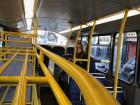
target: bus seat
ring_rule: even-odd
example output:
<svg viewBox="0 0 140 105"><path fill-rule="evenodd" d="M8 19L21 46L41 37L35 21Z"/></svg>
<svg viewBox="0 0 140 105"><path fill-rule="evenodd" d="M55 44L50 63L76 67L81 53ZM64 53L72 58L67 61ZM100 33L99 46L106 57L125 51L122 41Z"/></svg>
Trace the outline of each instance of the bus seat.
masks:
<svg viewBox="0 0 140 105"><path fill-rule="evenodd" d="M53 52L58 55L62 57L64 56L65 49L63 48L65 47L56 46L58 47L53 47Z"/></svg>
<svg viewBox="0 0 140 105"><path fill-rule="evenodd" d="M97 71L95 66L95 62L91 60L90 65L90 72L92 73L96 73Z"/></svg>
<svg viewBox="0 0 140 105"><path fill-rule="evenodd" d="M42 45L40 46L50 51L52 51L52 50L51 46L46 45Z"/></svg>
<svg viewBox="0 0 140 105"><path fill-rule="evenodd" d="M70 77L69 79L69 83L68 90L68 97L70 100L70 101L74 102L78 102L79 101L80 103L80 98L81 94L80 96L80 91L78 87L74 81L74 79L73 81Z"/></svg>
<svg viewBox="0 0 140 105"><path fill-rule="evenodd" d="M117 93L117 99L121 105L126 105L125 98L125 92L123 91L121 91Z"/></svg>
<svg viewBox="0 0 140 105"><path fill-rule="evenodd" d="M66 54L68 54L73 55L74 51L74 47L68 47L67 50Z"/></svg>
<svg viewBox="0 0 140 105"><path fill-rule="evenodd" d="M83 104L79 101L74 101L73 100L72 105L85 105Z"/></svg>
<svg viewBox="0 0 140 105"><path fill-rule="evenodd" d="M58 46L57 47L53 47L53 52L58 55L62 57L64 56L64 51L66 50L62 47ZM54 65L54 76L57 81L58 81L58 80L60 76L61 71L62 72L61 68L55 64Z"/></svg>
<svg viewBox="0 0 140 105"><path fill-rule="evenodd" d="M105 79L105 75L102 73L89 73L95 77L93 78L95 78L105 86L106 86L108 82L106 78Z"/></svg>
<svg viewBox="0 0 140 105"><path fill-rule="evenodd" d="M116 98L121 105L126 105L125 98L125 93L122 88L123 87L117 87L117 97ZM109 91L112 95L114 92L113 91L113 87L106 87Z"/></svg>
<svg viewBox="0 0 140 105"><path fill-rule="evenodd" d="M46 56L44 56L44 62L46 66L47 68L49 64L49 58ZM41 45L42 47L50 51L52 51L52 48L50 46L46 45Z"/></svg>

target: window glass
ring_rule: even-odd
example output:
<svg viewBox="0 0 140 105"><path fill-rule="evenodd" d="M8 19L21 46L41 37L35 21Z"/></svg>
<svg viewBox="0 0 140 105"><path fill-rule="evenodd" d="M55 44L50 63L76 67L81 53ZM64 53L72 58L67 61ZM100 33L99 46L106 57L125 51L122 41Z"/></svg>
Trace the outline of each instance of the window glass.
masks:
<svg viewBox="0 0 140 105"><path fill-rule="evenodd" d="M82 38L82 42L83 50L86 51L87 49L86 50L88 42L88 37L84 37Z"/></svg>
<svg viewBox="0 0 140 105"><path fill-rule="evenodd" d="M0 26L0 39L2 37L1 33L3 30ZM2 47L2 41L0 41L0 47ZM0 61L0 65L1 63L3 61Z"/></svg>
<svg viewBox="0 0 140 105"><path fill-rule="evenodd" d="M0 41L0 47L2 47L2 41Z"/></svg>
<svg viewBox="0 0 140 105"><path fill-rule="evenodd" d="M92 38L92 44L97 44L98 42L98 38L99 40L98 36L96 36Z"/></svg>
<svg viewBox="0 0 140 105"><path fill-rule="evenodd" d="M67 38L66 37L62 35L57 33L44 30L38 30L38 34L37 43L39 44L52 45L61 46L65 46L66 44Z"/></svg>
<svg viewBox="0 0 140 105"><path fill-rule="evenodd" d="M0 26L0 39L2 37L1 34L3 30L2 26L1 28ZM2 47L2 41L0 41L0 47Z"/></svg>
<svg viewBox="0 0 140 105"><path fill-rule="evenodd" d="M111 41L111 36L96 36L98 37L93 37L92 41L91 56L93 59L93 63L96 63L94 64L95 66L95 70L98 70L102 72L107 73L109 71L109 67L111 54L110 51L111 53L111 46L110 48L111 43L110 45Z"/></svg>
<svg viewBox="0 0 140 105"><path fill-rule="evenodd" d="M0 41L0 47L2 47L2 41ZM0 33L0 39L1 37L1 31Z"/></svg>
<svg viewBox="0 0 140 105"><path fill-rule="evenodd" d="M133 81L134 77L135 66L136 60L136 54L137 40L137 36L136 32L127 32L129 33L124 33L123 37L123 41L121 47L121 59L120 64L119 75L119 79L123 80L130 83L131 82ZM115 73L116 62L117 48L117 43L119 34L117 34L115 44L114 58L113 73Z"/></svg>
<svg viewBox="0 0 140 105"><path fill-rule="evenodd" d="M2 41L0 41L0 47L2 47ZM1 39L1 34L0 37Z"/></svg>

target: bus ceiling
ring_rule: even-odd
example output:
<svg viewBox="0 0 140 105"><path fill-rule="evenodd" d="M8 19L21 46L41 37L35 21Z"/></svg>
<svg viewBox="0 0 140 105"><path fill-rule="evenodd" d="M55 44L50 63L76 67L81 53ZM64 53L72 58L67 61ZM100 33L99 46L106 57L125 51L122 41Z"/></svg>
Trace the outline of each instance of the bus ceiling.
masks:
<svg viewBox="0 0 140 105"><path fill-rule="evenodd" d="M84 24L95 19L99 19L118 12L123 11L127 8L131 9L135 9L139 8L140 4L140 0L29 0L35 2L36 7L34 11L36 13L38 20L38 29L47 29L48 31L61 32L63 31L71 28L71 26L75 27L81 24ZM28 0L18 0L18 3L17 0L0 0L0 23L14 30L20 31L24 31L27 29L26 20L29 20L29 18L25 16L26 11L26 8L24 4L24 1L30 1ZM118 32L120 26L121 20L117 20L117 21L108 22L103 24L97 25L95 29L95 32L100 33L107 33ZM124 31L139 30L139 26L140 22L139 20L140 16L136 15L137 16L130 17L127 19L127 23Z"/></svg>
<svg viewBox="0 0 140 105"><path fill-rule="evenodd" d="M121 20L115 20L117 21L113 21L102 24L96 26L95 31L96 33L101 35L114 34L118 33L120 29ZM140 15L136 15L138 16L134 16L127 18L127 22L126 23L124 32L135 31L139 31L140 30L139 26L140 28L140 23L139 18L140 20ZM88 32L89 34L90 30L90 27L89 27L85 29L83 29L83 33Z"/></svg>
<svg viewBox="0 0 140 105"><path fill-rule="evenodd" d="M47 30L55 31L56 32L60 32L65 30L70 29L71 25L76 26L80 25L81 24L85 24L85 23L93 20L94 19L98 19L112 14L117 13L126 9L127 8L132 8L130 9L137 8L140 6L140 0L75 0L60 0L62 1L54 0L42 0L40 4L40 6L37 12L37 15L39 23L39 29L44 29L45 26ZM113 21L113 22L100 25L97 25L95 31L102 33L113 32L118 32L119 30L120 25L121 21L119 20L117 21ZM125 30L136 30L139 26L139 18L140 16L136 16L129 19L128 19ZM72 22L73 24L70 23Z"/></svg>
<svg viewBox="0 0 140 105"><path fill-rule="evenodd" d="M11 29L11 31L19 31L16 29L23 28L25 27L24 16L24 8L22 2L22 0L0 0L0 24L1 24L0 26L6 27L7 29ZM20 24L20 28L19 26Z"/></svg>

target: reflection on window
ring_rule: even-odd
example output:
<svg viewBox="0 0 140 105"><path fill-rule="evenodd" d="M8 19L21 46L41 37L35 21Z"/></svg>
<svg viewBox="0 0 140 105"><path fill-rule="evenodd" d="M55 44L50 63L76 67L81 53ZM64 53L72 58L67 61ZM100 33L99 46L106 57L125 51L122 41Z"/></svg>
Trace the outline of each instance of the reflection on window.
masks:
<svg viewBox="0 0 140 105"><path fill-rule="evenodd" d="M137 36L136 32L130 32L128 33L124 33L123 38L123 40L121 48L121 59L119 73L119 77L120 79L130 83L131 82L133 81L134 77L135 66L136 58L136 52L137 40ZM116 62L117 49L117 45L118 35L116 37L115 47L114 56L114 61L113 72L115 72Z"/></svg>
<svg viewBox="0 0 140 105"><path fill-rule="evenodd" d="M110 46L109 45L103 46L105 45L98 45L96 46L92 46L92 57L93 57L100 60L109 60L110 58Z"/></svg>
<svg viewBox="0 0 140 105"><path fill-rule="evenodd" d="M2 33L3 29L4 28L0 27L0 38L2 38ZM2 41L0 41L0 47L2 47Z"/></svg>
<svg viewBox="0 0 140 105"><path fill-rule="evenodd" d="M92 42L92 44L91 55L94 60L93 60L95 64L95 69L100 71L103 72L107 73L109 70L110 57L111 53L110 55L111 49L110 45L111 41L111 36L101 36L97 37L93 37Z"/></svg>
<svg viewBox="0 0 140 105"><path fill-rule="evenodd" d="M2 47L2 41L0 41L0 47Z"/></svg>
<svg viewBox="0 0 140 105"><path fill-rule="evenodd" d="M37 43L39 44L52 45L65 46L66 44L67 38L65 36L58 34L57 33L44 30L38 30L38 34Z"/></svg>

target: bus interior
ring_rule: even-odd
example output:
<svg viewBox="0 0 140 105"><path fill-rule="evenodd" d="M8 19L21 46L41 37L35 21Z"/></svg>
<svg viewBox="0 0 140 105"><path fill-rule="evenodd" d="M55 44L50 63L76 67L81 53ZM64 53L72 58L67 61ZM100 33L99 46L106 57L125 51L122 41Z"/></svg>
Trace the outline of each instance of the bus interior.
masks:
<svg viewBox="0 0 140 105"><path fill-rule="evenodd" d="M0 0L0 105L140 105L140 36L140 0Z"/></svg>

